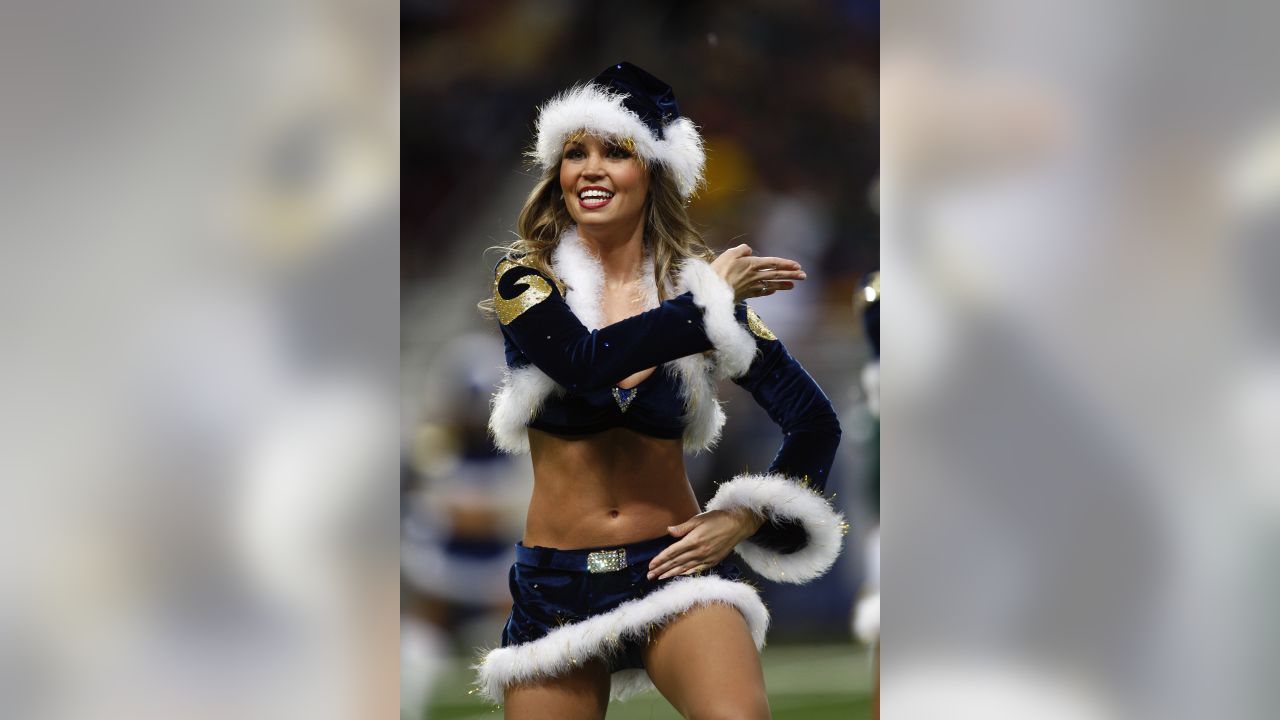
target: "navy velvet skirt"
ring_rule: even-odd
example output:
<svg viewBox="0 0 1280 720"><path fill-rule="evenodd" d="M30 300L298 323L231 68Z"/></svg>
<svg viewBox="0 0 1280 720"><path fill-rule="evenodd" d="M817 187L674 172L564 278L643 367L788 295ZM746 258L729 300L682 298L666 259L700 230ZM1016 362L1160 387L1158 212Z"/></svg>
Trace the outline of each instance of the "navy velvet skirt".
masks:
<svg viewBox="0 0 1280 720"><path fill-rule="evenodd" d="M501 645L505 647L524 644L540 639L555 629L610 612L625 602L645 597L682 578L647 579L649 561L679 539L670 535L622 546L565 550L517 545L517 561L510 570L509 579L513 608L502 634ZM643 667L642 651L647 637L621 638L616 649L603 658L610 672ZM700 575L736 580L740 572L736 565L723 561Z"/></svg>

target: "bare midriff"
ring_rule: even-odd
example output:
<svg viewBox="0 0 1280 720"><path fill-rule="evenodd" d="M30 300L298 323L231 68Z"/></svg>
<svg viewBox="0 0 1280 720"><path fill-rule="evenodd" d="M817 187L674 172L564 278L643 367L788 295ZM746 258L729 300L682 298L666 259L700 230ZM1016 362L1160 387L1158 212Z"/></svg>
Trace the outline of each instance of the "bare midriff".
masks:
<svg viewBox="0 0 1280 720"><path fill-rule="evenodd" d="M534 474L534 486L523 539L524 545L568 549L621 545L666 535L668 527L684 522L699 512L697 502L685 472L681 439L652 438L622 427L580 438L567 438L532 429L528 430Z"/></svg>

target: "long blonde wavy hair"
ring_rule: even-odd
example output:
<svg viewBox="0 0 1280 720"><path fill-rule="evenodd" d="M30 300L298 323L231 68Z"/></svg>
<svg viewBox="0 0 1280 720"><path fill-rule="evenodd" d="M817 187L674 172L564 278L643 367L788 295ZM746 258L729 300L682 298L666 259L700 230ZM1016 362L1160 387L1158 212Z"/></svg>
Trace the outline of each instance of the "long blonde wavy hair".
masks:
<svg viewBox="0 0 1280 720"><path fill-rule="evenodd" d="M685 259L696 258L711 262L715 256L689 218L686 205L672 177L661 165L645 163L649 173L649 189L644 208L644 236L646 249L653 254L655 278L660 301L667 299L667 286L674 286L679 265ZM561 282L551 268L551 257L561 237L573 224L560 190L559 163L543 172L527 198L516 222L517 239L507 246L495 246L488 250L502 250L505 257L515 259ZM492 297L478 304L486 315L493 316ZM631 143L618 143L634 153ZM569 139L581 139L580 133Z"/></svg>

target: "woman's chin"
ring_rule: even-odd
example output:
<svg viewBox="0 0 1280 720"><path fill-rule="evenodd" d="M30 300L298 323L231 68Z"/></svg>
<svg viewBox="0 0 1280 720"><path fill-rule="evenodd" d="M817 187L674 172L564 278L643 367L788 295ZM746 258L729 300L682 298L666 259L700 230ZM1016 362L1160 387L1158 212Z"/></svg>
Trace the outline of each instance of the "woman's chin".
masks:
<svg viewBox="0 0 1280 720"><path fill-rule="evenodd" d="M615 213L598 213L586 212L576 214L575 222L579 227L603 230L613 228L633 227L642 221L640 217L624 218Z"/></svg>

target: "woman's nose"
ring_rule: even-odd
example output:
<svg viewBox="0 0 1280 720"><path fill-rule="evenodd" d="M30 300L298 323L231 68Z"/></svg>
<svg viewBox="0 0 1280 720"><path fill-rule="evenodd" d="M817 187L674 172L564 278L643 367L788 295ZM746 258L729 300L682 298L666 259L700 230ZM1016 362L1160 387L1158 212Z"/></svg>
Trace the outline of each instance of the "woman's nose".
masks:
<svg viewBox="0 0 1280 720"><path fill-rule="evenodd" d="M584 175L592 177L598 177L604 174L604 164L602 154L594 153L588 153L583 171Z"/></svg>

